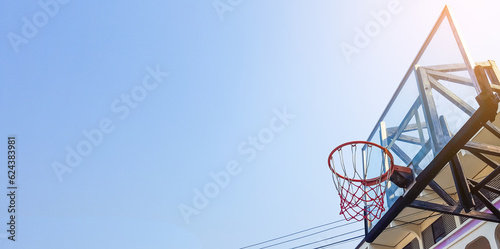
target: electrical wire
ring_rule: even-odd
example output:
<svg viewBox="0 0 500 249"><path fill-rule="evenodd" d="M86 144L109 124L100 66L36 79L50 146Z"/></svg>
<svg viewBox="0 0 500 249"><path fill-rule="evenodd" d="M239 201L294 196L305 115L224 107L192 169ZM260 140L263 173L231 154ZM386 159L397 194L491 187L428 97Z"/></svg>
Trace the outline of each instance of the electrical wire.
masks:
<svg viewBox="0 0 500 249"><path fill-rule="evenodd" d="M423 220L437 216L438 216L442 215L439 213L437 214L432 214L426 217L414 220L410 222L406 222L402 224L396 225L396 226L385 229L386 231L396 229L406 225L411 224L411 223L419 220ZM361 236L357 236L346 239L340 241L334 242L330 244L319 247L313 248L316 249L330 247L341 244L346 243L352 240L365 236L366 235L359 235Z"/></svg>
<svg viewBox="0 0 500 249"><path fill-rule="evenodd" d="M304 238L321 233L327 231L337 228L342 227L353 224L354 223L349 223L345 224L337 226L323 230L306 235L292 239L284 241L274 244L263 247L260 248L262 249L267 248L278 245L286 243L300 239Z"/></svg>
<svg viewBox="0 0 500 249"><path fill-rule="evenodd" d="M355 239L357 239L365 236L363 235L358 235L360 236L353 237L339 241L331 243L331 244L325 245L318 247L313 248L316 249L317 249L330 247L341 244L346 243Z"/></svg>
<svg viewBox="0 0 500 249"><path fill-rule="evenodd" d="M324 239L309 243L305 244L295 247L291 248L292 249L300 248L305 246L310 245L321 242L327 240L328 240L339 237L349 234L353 233L354 232L363 231L364 229L365 228L360 228L362 229L359 229L352 231L341 234L331 237Z"/></svg>
<svg viewBox="0 0 500 249"><path fill-rule="evenodd" d="M345 220L341 219L343 220L339 220L321 225L306 229L286 235L282 236L262 242L254 244L240 248L241 249L247 248L259 245L287 237L318 228L333 224L338 223ZM304 238L309 237L316 234L334 229L352 224L356 222L350 222L345 224L326 229L310 234L309 234L289 240L266 246L261 248L261 249L275 246ZM299 248L308 245L316 243L322 241L335 238L335 237L339 237L343 235L363 230L363 229L353 230L341 235L334 236L329 238L314 242L299 246L293 248ZM426 219L433 216L428 217L422 218L414 220L392 227L387 229L393 229L419 220ZM428 211L423 210L402 216L399 218L406 218L423 213ZM439 199L441 197L436 197L429 200ZM423 195L426 196L431 195L434 193Z"/></svg>
<svg viewBox="0 0 500 249"><path fill-rule="evenodd" d="M265 241L240 248L240 249L244 249L255 246L260 245L277 240L295 235L301 233L322 227L338 223L346 220L340 219L332 222L317 226L313 227L289 234ZM331 230L345 226L355 223L356 222L350 222L345 224L326 229L289 240L266 246L261 248L267 248L275 246L315 235L319 233ZM386 230L391 230L409 224L411 224L416 221L423 220L436 216L440 215L442 214L433 214L436 212L432 212L432 214L426 217L417 219L397 225L396 226L387 228ZM357 229L359 230L354 230L341 235L338 235L328 238L298 246L292 248L298 248L316 243L330 239L332 239L340 236L358 231L363 229ZM329 245L338 245L338 243L345 243L356 238L362 237L365 235L359 235L361 236L352 237L341 241L335 242ZM424 210L405 215L398 218L406 218L424 213L429 211ZM436 195L436 193L431 193L420 196L423 197ZM431 201L436 200L442 197L437 196L426 201ZM456 186L452 185L442 189L447 190ZM323 246L317 248L325 248Z"/></svg>
<svg viewBox="0 0 500 249"><path fill-rule="evenodd" d="M345 219L342 219L321 225L306 229L300 231L285 235L272 239L261 242L247 246L239 248L242 249L243 249L259 245L273 241L284 238L294 235L304 232L329 225L335 224L340 222L345 221Z"/></svg>
<svg viewBox="0 0 500 249"><path fill-rule="evenodd" d="M243 247L241 249L247 248L259 245L287 237L318 228L337 223L345 220L341 219L343 220L339 220L310 228L306 229L286 235L282 236L262 242ZM261 247L261 249L275 246L293 241L304 238L323 232L331 230L356 223L357 222L350 222L345 224L326 229L310 234L309 234L289 240L274 244L263 247ZM421 213L428 212L426 211L419 211L417 212L402 216L399 218L405 218L420 214ZM364 228L361 229L353 230L346 233L347 234L355 232L362 230L364 230ZM321 241L336 238L334 237L339 237L342 235L338 235L325 239L319 241ZM412 222L407 222L405 223L400 225L405 225L410 223ZM413 222L421 219L417 219L412 221ZM300 247L296 247L294 248L299 248L303 246L298 246ZM432 199L438 199L439 197L435 198ZM313 242L312 244L313 244L317 242Z"/></svg>

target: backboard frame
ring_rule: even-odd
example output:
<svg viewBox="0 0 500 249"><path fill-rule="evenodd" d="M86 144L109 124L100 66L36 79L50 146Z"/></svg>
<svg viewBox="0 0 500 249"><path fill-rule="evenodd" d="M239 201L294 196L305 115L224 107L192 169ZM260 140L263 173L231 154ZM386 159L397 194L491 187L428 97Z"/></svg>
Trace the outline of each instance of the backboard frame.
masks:
<svg viewBox="0 0 500 249"><path fill-rule="evenodd" d="M444 140L436 138L430 140L432 149L435 153L434 157L415 179L415 183L404 192L390 207L380 220L373 225L365 220L366 235L365 242L373 242L400 213L405 207L409 207L479 219L500 222L500 211L492 204L486 200L485 204L492 213L487 213L474 210L473 191L476 197L480 189L487 187L488 181L474 182L463 174L462 166L457 158L457 154L461 149L475 151L470 142L473 137L484 127L500 138L500 130L492 125L489 121L493 121L497 114L499 100L493 92L489 82L498 83L500 75L494 62L480 64L474 72L476 65L472 60L467 51L447 6L445 6L433 28L410 66L401 83L377 123L384 125L384 119L404 86L404 84L413 73L419 72L417 64L426 50L434 36L445 19L447 20L458 48L475 90L479 94L476 98L480 106L474 111L470 111L471 116L459 130L453 136L440 117L427 115L426 120L434 121L434 126L431 121L427 124L441 133L440 137L448 137ZM446 165L450 165L459 200L458 202L436 183L434 179ZM429 202L424 202L416 199L428 185L447 205L440 205ZM500 173L500 166L499 169L491 173L489 177L493 178ZM369 139L377 135L377 125L370 135ZM420 104L426 104L427 100L423 97ZM420 88L421 94L429 89ZM435 134L434 129L429 135ZM427 109L424 114L430 113ZM493 90L497 90L494 86Z"/></svg>

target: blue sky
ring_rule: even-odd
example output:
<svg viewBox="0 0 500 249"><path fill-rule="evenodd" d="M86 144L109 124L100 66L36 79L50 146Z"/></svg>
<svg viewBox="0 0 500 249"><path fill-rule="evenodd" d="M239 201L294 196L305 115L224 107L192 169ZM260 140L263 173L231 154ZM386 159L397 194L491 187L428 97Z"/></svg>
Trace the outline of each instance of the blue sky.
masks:
<svg viewBox="0 0 500 249"><path fill-rule="evenodd" d="M17 182L18 199L16 243L0 237L1 248L237 248L340 219L337 197L326 162L329 151L342 142L367 138L445 4L449 5L471 54L475 61L500 58L497 47L500 37L493 30L499 22L493 1L392 1L219 1L219 5L231 9L220 16L211 1L67 1L43 0L39 2L0 2L0 32L4 38L0 40L0 101L2 136L15 135L18 143ZM357 53L346 56L339 46L343 43L352 44L357 30L376 20L372 13L388 10L389 4L396 4L398 11ZM1 195L0 204L1 225L7 222L7 195ZM193 204L198 192L208 191L210 197ZM195 213L182 216L181 205L196 209ZM340 232L335 230L329 234L314 236L308 241L320 240ZM7 187L7 171L4 166L0 179ZM70 153L79 149L86 155L75 156ZM353 230L363 226L359 222L348 229ZM357 242L343 245L353 247Z"/></svg>

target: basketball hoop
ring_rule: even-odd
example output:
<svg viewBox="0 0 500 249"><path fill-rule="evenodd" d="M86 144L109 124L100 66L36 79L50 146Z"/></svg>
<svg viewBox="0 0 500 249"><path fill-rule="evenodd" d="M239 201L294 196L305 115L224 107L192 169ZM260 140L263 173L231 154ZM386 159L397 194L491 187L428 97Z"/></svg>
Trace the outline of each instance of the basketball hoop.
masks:
<svg viewBox="0 0 500 249"><path fill-rule="evenodd" d="M328 165L332 172L334 184L339 194L341 200L340 204L341 208L340 214L343 214L347 221L354 219L360 221L364 219L371 221L375 219L379 219L385 210L384 201L384 196L389 184L389 179L400 187L406 188L413 180L413 176L410 168L398 166L394 165L394 160L389 150L375 143L364 141L355 141L342 144L334 149L330 154L328 160Z"/></svg>

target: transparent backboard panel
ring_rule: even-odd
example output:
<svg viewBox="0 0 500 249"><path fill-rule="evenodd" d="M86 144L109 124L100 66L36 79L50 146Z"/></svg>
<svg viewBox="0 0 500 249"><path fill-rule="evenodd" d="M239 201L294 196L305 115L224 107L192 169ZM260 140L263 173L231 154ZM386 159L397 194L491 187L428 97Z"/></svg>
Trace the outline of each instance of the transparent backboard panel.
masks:
<svg viewBox="0 0 500 249"><path fill-rule="evenodd" d="M411 167L416 176L425 168L446 144L449 140L465 123L479 106L475 99L478 88L473 73L472 63L468 57L448 12L443 13L428 39L407 72L394 96L368 138L369 141L379 144L389 149L393 156L396 165ZM404 190L389 182L385 198L385 213L402 194ZM378 220L368 223L368 229L374 226Z"/></svg>

